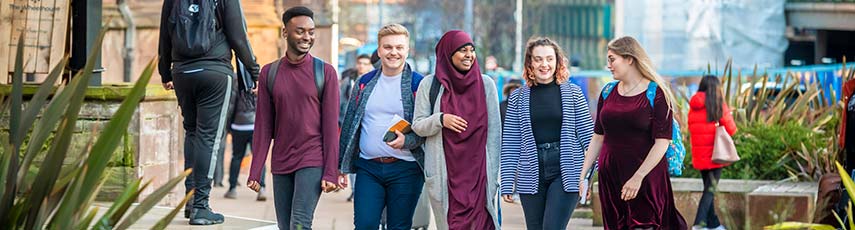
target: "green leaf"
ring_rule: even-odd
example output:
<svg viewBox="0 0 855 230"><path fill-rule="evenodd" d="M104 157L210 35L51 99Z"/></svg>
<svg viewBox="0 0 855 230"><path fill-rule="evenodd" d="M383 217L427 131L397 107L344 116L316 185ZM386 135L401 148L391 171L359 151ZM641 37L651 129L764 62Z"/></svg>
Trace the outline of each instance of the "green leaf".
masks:
<svg viewBox="0 0 855 230"><path fill-rule="evenodd" d="M182 207L184 207L188 200L192 198L194 193L195 193L195 190L191 191L185 195L184 199L166 216L159 220L156 225L151 228L153 230L164 230L171 222L175 217Z"/></svg>
<svg viewBox="0 0 855 230"><path fill-rule="evenodd" d="M841 177L842 182L846 190L850 197L855 197L855 183L848 173L847 173L845 168L838 162L835 162L835 165ZM855 203L855 200L851 201Z"/></svg>
<svg viewBox="0 0 855 230"><path fill-rule="evenodd" d="M144 184L140 187L141 179L135 179L130 186L126 188L120 196L116 199L111 207L93 227L93 229L100 230L106 230L111 229L117 223L139 196L140 192L146 189L150 185L150 181Z"/></svg>
<svg viewBox="0 0 855 230"><path fill-rule="evenodd" d="M23 135L16 132L19 130L21 115L21 111L23 96L23 51L25 34L23 31L18 40L12 84L10 112L10 122L9 127L10 132L9 141L11 146L7 152L9 155L8 159L3 164L4 173L0 178L4 182L2 190L2 197L0 197L0 216L5 218L15 199L15 194L17 193L16 182L18 167L18 157L20 145Z"/></svg>
<svg viewBox="0 0 855 230"><path fill-rule="evenodd" d="M99 176L103 174L109 162L125 133L128 125L145 93L145 89L154 70L155 60L153 59L146 68L141 76L103 131L99 135L97 140L90 150L90 154L86 164L88 169L81 179L81 181L79 193L72 194L72 202L67 206L61 206L57 212L56 216L64 216L68 215L73 216L80 211L75 207L88 206L84 203L85 199L98 191L96 190ZM58 226L65 226L61 219Z"/></svg>
<svg viewBox="0 0 855 230"><path fill-rule="evenodd" d="M19 131L21 117L21 113L23 96L23 71L24 39L27 35L22 31L17 44L17 54L15 58L14 72L12 78L11 104L10 121L10 143L17 148L19 148L24 136Z"/></svg>
<svg viewBox="0 0 855 230"><path fill-rule="evenodd" d="M800 230L804 229L817 230L836 230L833 226L828 225L814 224L810 223L790 222L785 222L769 226L766 226L762 229L767 230Z"/></svg>
<svg viewBox="0 0 855 230"><path fill-rule="evenodd" d="M91 211L90 209L89 215L88 213L85 218L81 220L81 222L77 225L76 229L82 230L86 230L96 215L98 210L99 210L99 207L93 207Z"/></svg>
<svg viewBox="0 0 855 230"><path fill-rule="evenodd" d="M84 181L81 197L94 192L93 185L97 182L95 177L102 174L124 135L137 107L145 94L146 87L153 72L156 61L153 59L146 68L137 82L105 128L100 134L98 139L90 151L90 156L87 163L91 170L83 177Z"/></svg>
<svg viewBox="0 0 855 230"><path fill-rule="evenodd" d="M836 211L832 211L832 213L840 225L838 226L845 226L843 221L840 217Z"/></svg>
<svg viewBox="0 0 855 230"><path fill-rule="evenodd" d="M28 103L27 109L24 113L23 120L21 124L21 127L17 133L23 134L28 132L33 125L39 112L45 104L48 97L51 92L56 81L62 74L68 60L66 56L56 65L47 78L39 87L39 88L33 97ZM36 154L29 155L25 154L18 173L17 184L19 185L23 184L26 175L30 165Z"/></svg>
<svg viewBox="0 0 855 230"><path fill-rule="evenodd" d="M60 124L57 137L51 147L40 169L35 181L41 182L33 184L33 192L29 198L33 208L27 207L30 211L26 226L27 229L33 229L42 224L43 220L39 218L32 218L40 215L41 212L51 213L53 208L58 208L59 211L63 210L62 206L58 207L48 207L47 211L40 208L48 191L52 190L62 166L62 162L67 154L77 119L85 97L85 90L93 71L96 59L100 53L101 44L106 30L102 30L95 42L87 62L83 69L72 80L72 85L69 86L72 91L71 98L63 120ZM52 226L68 226L73 216L66 213L56 213L51 220L58 220L58 223L53 222ZM81 207L67 207L76 210L81 209ZM70 191L75 191L73 187Z"/></svg>
<svg viewBox="0 0 855 230"><path fill-rule="evenodd" d="M187 176L191 173L191 169L188 169L178 176L172 179L162 186L155 191L147 197L126 217L122 221L115 229L118 230L122 230L127 229L138 220L164 197L180 182Z"/></svg>

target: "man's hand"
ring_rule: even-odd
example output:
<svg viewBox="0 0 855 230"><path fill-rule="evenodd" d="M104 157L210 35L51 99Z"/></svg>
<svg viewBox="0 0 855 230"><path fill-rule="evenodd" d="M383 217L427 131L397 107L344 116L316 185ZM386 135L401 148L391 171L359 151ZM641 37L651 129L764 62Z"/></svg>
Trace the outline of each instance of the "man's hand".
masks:
<svg viewBox="0 0 855 230"><path fill-rule="evenodd" d="M389 146L394 149L402 149L405 142L405 135L401 133L402 132L396 130L395 133L397 136L397 138L395 140L385 143Z"/></svg>
<svg viewBox="0 0 855 230"><path fill-rule="evenodd" d="M327 193L332 192L338 190L338 186L335 183L324 180L322 180L321 183L321 188L323 192Z"/></svg>
<svg viewBox="0 0 855 230"><path fill-rule="evenodd" d="M250 179L247 183L247 187L248 187L252 190L256 192L259 192L261 187L260 186L259 182L251 180Z"/></svg>
<svg viewBox="0 0 855 230"><path fill-rule="evenodd" d="M252 90L252 92L254 95L258 95L258 81L255 81L255 86Z"/></svg>
<svg viewBox="0 0 855 230"><path fill-rule="evenodd" d="M172 81L168 81L170 82L162 83L162 86L165 88L163 89L169 90L173 90L174 88L173 82Z"/></svg>

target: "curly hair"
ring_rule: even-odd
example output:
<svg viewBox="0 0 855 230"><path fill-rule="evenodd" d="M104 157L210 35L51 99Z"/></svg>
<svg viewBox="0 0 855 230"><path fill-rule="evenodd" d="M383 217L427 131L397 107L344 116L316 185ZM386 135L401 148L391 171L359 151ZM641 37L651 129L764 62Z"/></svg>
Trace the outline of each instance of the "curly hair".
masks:
<svg viewBox="0 0 855 230"><path fill-rule="evenodd" d="M557 43L550 39L545 37L537 37L529 40L526 47L524 63L523 77L529 87L537 85L534 66L532 66L532 53L534 48L540 46L546 46L554 49L556 56L556 66L554 76L557 83L562 84L568 80L570 74L568 68L567 58L562 49Z"/></svg>

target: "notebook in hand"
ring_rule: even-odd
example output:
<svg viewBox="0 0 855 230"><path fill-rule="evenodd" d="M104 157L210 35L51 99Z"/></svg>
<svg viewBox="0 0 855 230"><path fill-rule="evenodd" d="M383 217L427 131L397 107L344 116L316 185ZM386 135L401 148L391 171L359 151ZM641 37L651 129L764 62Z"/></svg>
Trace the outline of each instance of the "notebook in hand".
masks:
<svg viewBox="0 0 855 230"><path fill-rule="evenodd" d="M383 138L383 142L389 142L394 141L397 137L394 131L398 131L405 134L411 132L411 127L410 123L401 117L396 114L390 122L390 126Z"/></svg>

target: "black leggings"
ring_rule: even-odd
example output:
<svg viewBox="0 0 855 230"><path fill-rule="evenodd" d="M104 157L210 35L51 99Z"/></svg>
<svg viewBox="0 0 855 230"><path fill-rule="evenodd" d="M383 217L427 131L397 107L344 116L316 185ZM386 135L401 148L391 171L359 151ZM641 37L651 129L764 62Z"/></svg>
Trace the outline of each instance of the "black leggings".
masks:
<svg viewBox="0 0 855 230"><path fill-rule="evenodd" d="M701 174L704 186L703 194L700 200L693 225L698 226L703 226L709 228L714 228L720 226L720 222L714 208L714 194L717 189L718 182L720 178L722 169L718 167L717 169L705 170L701 170Z"/></svg>

